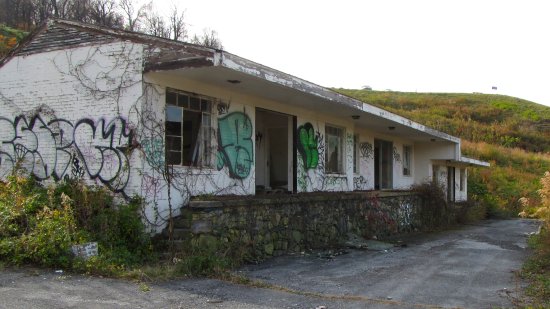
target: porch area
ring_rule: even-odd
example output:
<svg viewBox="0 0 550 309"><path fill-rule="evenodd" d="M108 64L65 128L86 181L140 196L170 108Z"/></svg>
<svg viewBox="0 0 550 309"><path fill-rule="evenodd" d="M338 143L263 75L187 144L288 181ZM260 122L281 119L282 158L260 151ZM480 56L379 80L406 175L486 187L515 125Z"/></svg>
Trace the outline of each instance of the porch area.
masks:
<svg viewBox="0 0 550 309"><path fill-rule="evenodd" d="M200 250L214 252L222 252L240 255L244 260L255 261L270 257L316 249L344 248L346 241L355 235L367 239L375 238L382 239L401 234L430 229L442 225L456 222L461 209L466 206L458 204L447 204L443 199L436 204L421 193L408 191L368 191L366 192L325 192L294 194L278 194L247 196L211 196L192 200L188 206L181 209L181 215L174 220L172 238L177 250L184 252ZM168 227L162 234L167 239L170 233Z"/></svg>

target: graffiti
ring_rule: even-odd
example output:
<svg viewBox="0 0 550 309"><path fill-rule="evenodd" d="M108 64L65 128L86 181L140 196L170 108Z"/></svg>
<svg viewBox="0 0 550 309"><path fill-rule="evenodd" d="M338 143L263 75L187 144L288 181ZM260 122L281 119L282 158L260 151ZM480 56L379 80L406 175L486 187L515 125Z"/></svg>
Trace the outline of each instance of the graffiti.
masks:
<svg viewBox="0 0 550 309"><path fill-rule="evenodd" d="M20 163L22 167L28 171L38 179L42 180L52 177L57 180L61 179L66 172L72 160L72 154L68 149L72 143L72 125L68 121L57 119L47 122L42 117L37 115L28 120L25 116L18 116L12 121L6 118L0 118L0 169L4 175L15 167L16 163Z"/></svg>
<svg viewBox="0 0 550 309"><path fill-rule="evenodd" d="M369 159L373 158L374 153L373 146L372 144L368 142L363 142L365 143L360 143L360 156L365 159Z"/></svg>
<svg viewBox="0 0 550 309"><path fill-rule="evenodd" d="M298 128L298 136L299 140L297 144L297 147L300 154L301 155L305 170L316 168L319 162L318 141L312 124L308 122Z"/></svg>
<svg viewBox="0 0 550 309"><path fill-rule="evenodd" d="M347 187L347 177L332 176L328 176L323 180L325 180L324 183L326 186L334 187L338 187L343 188Z"/></svg>
<svg viewBox="0 0 550 309"><path fill-rule="evenodd" d="M257 132L255 136L256 146L256 147L260 147L261 145L261 141L262 143L263 136L262 132Z"/></svg>
<svg viewBox="0 0 550 309"><path fill-rule="evenodd" d="M127 129L127 125L124 119L118 117L108 122L103 119L99 120L96 124L93 120L85 118L78 121L74 127L74 142L79 155L83 160L84 166L91 179L96 179L108 187L115 192L123 192L129 180L129 161L127 155L132 140L133 132Z"/></svg>
<svg viewBox="0 0 550 309"><path fill-rule="evenodd" d="M221 170L224 166L228 168L229 176L236 179L243 179L249 176L253 162L253 143L252 139L253 129L250 118L244 113L240 112L234 112L218 119L218 142L217 169Z"/></svg>
<svg viewBox="0 0 550 309"><path fill-rule="evenodd" d="M141 146L145 154L145 158L150 166L157 169L163 169L165 164L164 150L164 143L162 138L158 137L152 137L154 138L145 139L141 141Z"/></svg>
<svg viewBox="0 0 550 309"><path fill-rule="evenodd" d="M80 179L84 176L85 172L82 165L81 165L80 161L76 155L73 155L72 164L71 175L73 179ZM69 175L65 175L66 178Z"/></svg>
<svg viewBox="0 0 550 309"><path fill-rule="evenodd" d="M306 170L304 169L304 165L301 157L298 156L297 159L298 160L297 165L297 187L299 188L300 192L307 192L307 184L308 184L307 180L309 179Z"/></svg>
<svg viewBox="0 0 550 309"><path fill-rule="evenodd" d="M394 146L393 149L393 157L395 162L401 162L401 157L399 153L398 152L397 147Z"/></svg>
<svg viewBox="0 0 550 309"><path fill-rule="evenodd" d="M222 103L221 102L217 104L217 107L218 115L224 115L228 113L230 106L230 104Z"/></svg>
<svg viewBox="0 0 550 309"><path fill-rule="evenodd" d="M368 186L368 181L365 177L361 176L357 176L353 178L354 184L354 190L366 190Z"/></svg>
<svg viewBox="0 0 550 309"><path fill-rule="evenodd" d="M129 163L126 155L132 139L132 132L127 129L125 120L116 118L107 123L102 119L97 124L92 120L87 118L79 120L74 126L70 121L62 119L53 119L47 122L42 115L36 115L28 120L26 116L22 115L17 117L12 121L6 118L0 118L0 170L3 175L14 168L17 163L40 181L51 177L56 181L68 176L69 167L71 167L71 175L76 178L82 177L84 169L92 179L97 179L115 192L123 192L129 178ZM76 152L72 152L73 146Z"/></svg>
<svg viewBox="0 0 550 309"><path fill-rule="evenodd" d="M403 202L398 209L399 223L400 227L406 228L410 228L413 224L414 213L413 212L413 207L412 203L408 202Z"/></svg>

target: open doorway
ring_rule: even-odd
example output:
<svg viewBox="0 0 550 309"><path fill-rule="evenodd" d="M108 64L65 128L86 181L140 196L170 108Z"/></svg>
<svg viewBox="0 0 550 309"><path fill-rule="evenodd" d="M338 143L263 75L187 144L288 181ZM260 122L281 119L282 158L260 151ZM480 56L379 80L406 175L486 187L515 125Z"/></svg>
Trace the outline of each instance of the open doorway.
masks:
<svg viewBox="0 0 550 309"><path fill-rule="evenodd" d="M450 202L454 202L455 200L455 167L449 166L447 168L447 201Z"/></svg>
<svg viewBox="0 0 550 309"><path fill-rule="evenodd" d="M269 193L280 193L293 191L293 151L293 136L294 132L292 129L293 117L289 115L257 108L256 111L256 156L255 160L256 164L256 194Z"/></svg>
<svg viewBox="0 0 550 309"><path fill-rule="evenodd" d="M391 141L387 141L375 139L374 144L374 154L375 176L375 190L386 189L393 189L393 144Z"/></svg>

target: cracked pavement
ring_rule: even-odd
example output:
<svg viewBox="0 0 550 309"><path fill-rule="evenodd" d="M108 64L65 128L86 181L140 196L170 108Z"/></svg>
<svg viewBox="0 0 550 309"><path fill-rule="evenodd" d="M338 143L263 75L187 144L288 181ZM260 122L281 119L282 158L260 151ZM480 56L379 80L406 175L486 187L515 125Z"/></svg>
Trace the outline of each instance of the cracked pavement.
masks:
<svg viewBox="0 0 550 309"><path fill-rule="evenodd" d="M314 308L324 305L327 309L336 308L478 308L511 307L513 298L520 296L523 283L515 274L529 254L527 247L527 235L538 230L539 222L532 220L517 219L513 220L488 220L442 232L415 235L399 238L405 245L377 251L365 250L346 250L346 254L312 254L278 257L257 265L248 265L233 272L262 284L263 288L241 285L213 279L188 279L146 284L151 291L145 292L140 289L139 284L127 281L56 273L52 270L28 269L5 269L0 272L0 308L229 308Z"/></svg>

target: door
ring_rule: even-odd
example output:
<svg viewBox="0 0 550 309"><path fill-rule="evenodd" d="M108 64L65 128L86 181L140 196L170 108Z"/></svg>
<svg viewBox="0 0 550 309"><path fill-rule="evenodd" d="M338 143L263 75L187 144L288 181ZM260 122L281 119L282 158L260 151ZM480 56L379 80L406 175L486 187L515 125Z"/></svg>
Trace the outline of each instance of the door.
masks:
<svg viewBox="0 0 550 309"><path fill-rule="evenodd" d="M293 138L294 130L290 129L293 122L293 117L289 115L263 109L256 108L256 191L260 194L263 192L282 192L293 191L293 183L292 179L293 171L293 154L292 150L294 149Z"/></svg>
<svg viewBox="0 0 550 309"><path fill-rule="evenodd" d="M391 141L387 141L375 139L374 143L375 145L374 153L375 173L375 189L379 190L382 189L393 189L393 144Z"/></svg>
<svg viewBox="0 0 550 309"><path fill-rule="evenodd" d="M447 201L452 202L456 201L455 200L455 167L448 166L447 169Z"/></svg>

